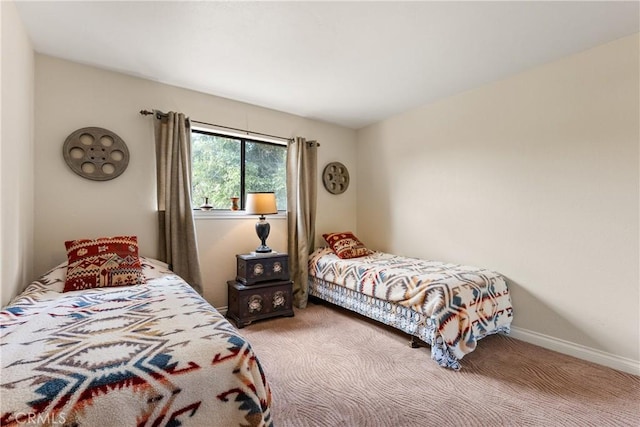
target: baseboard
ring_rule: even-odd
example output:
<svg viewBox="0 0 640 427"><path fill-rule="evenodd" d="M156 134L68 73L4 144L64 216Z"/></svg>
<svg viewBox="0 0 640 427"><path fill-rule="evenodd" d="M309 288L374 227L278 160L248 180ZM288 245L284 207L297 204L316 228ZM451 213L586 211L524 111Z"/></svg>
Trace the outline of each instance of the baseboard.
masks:
<svg viewBox="0 0 640 427"><path fill-rule="evenodd" d="M215 307L217 311L221 313L224 316L226 316L226 313L228 309L228 306L223 306L221 307Z"/></svg>
<svg viewBox="0 0 640 427"><path fill-rule="evenodd" d="M591 348L553 337L528 330L511 326L511 330L510 337L536 345L545 348L608 367L636 375L640 375L640 361L630 359Z"/></svg>

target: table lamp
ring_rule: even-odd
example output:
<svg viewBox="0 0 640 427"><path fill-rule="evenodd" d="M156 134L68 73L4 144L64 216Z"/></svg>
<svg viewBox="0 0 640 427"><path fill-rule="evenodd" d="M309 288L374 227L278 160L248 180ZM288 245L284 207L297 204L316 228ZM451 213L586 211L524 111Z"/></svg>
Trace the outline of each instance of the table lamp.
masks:
<svg viewBox="0 0 640 427"><path fill-rule="evenodd" d="M270 231L270 224L265 220L265 215L278 213L277 212L276 200L274 192L249 192L247 195L245 209L247 214L260 215L259 220L255 226L256 232L261 242L260 246L256 247L255 253L268 253L273 251L265 244Z"/></svg>

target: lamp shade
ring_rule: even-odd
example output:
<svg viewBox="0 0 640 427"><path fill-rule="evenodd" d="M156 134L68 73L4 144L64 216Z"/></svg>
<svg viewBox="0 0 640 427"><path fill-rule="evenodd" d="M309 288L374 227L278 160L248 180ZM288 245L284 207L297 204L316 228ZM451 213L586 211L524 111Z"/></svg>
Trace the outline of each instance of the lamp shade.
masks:
<svg viewBox="0 0 640 427"><path fill-rule="evenodd" d="M251 192L247 194L245 210L247 214L265 215L270 214L276 214L277 212L276 200L274 192Z"/></svg>

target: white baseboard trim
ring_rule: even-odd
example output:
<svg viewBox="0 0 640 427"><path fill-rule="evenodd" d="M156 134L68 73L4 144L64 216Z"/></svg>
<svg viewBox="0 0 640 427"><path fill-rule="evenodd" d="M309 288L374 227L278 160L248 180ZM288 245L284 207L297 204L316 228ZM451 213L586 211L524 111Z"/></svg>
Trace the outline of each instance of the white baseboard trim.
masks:
<svg viewBox="0 0 640 427"><path fill-rule="evenodd" d="M640 361L619 356L577 344L557 338L525 329L522 328L512 327L511 332L508 336L523 341L551 350L615 369L636 375L640 375Z"/></svg>
<svg viewBox="0 0 640 427"><path fill-rule="evenodd" d="M223 306L221 307L215 307L217 311L221 313L225 317L228 310L228 306Z"/></svg>

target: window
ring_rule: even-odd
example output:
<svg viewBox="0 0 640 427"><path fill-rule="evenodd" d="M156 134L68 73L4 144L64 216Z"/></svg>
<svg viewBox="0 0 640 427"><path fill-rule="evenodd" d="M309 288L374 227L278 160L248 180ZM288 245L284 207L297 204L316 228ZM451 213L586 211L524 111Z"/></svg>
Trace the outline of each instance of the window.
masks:
<svg viewBox="0 0 640 427"><path fill-rule="evenodd" d="M218 210L230 210L232 204L231 197L239 197L240 209L244 209L246 192L258 192L271 191L275 192L278 210L286 210L286 145L255 140L194 129L191 134L192 152L192 203L194 207L202 206L208 198L208 203Z"/></svg>

